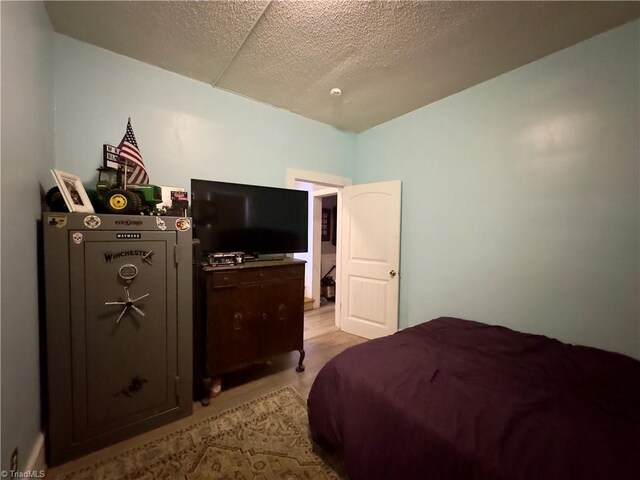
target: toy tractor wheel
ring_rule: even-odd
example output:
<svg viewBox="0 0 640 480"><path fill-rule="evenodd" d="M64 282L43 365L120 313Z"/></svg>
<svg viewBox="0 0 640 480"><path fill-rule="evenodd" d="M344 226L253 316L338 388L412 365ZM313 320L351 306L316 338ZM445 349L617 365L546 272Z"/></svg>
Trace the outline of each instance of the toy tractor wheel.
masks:
<svg viewBox="0 0 640 480"><path fill-rule="evenodd" d="M137 198L139 206L139 212L143 213L144 215L149 214L150 210L149 206L146 201L143 195L139 192L135 192L135 195Z"/></svg>
<svg viewBox="0 0 640 480"><path fill-rule="evenodd" d="M121 214L135 214L140 213L142 206L138 195L130 191L116 188L109 192L106 198L106 206L110 213Z"/></svg>
<svg viewBox="0 0 640 480"><path fill-rule="evenodd" d="M45 197L45 201L51 211L56 212L67 212L69 211L66 205L64 198L58 186L52 188L47 192Z"/></svg>

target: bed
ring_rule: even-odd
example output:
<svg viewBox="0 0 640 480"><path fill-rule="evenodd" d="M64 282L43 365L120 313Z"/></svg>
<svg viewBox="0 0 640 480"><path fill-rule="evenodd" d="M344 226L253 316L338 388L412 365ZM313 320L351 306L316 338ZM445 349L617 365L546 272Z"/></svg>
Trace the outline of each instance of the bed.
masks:
<svg viewBox="0 0 640 480"><path fill-rule="evenodd" d="M477 479L510 480L526 479L551 480L640 479L640 362L629 357L588 347L569 345L543 336L520 333L507 328L444 316L389 336L352 347L329 361L318 374L307 399L311 438L322 450L340 453L350 480L367 479L473 480Z"/></svg>

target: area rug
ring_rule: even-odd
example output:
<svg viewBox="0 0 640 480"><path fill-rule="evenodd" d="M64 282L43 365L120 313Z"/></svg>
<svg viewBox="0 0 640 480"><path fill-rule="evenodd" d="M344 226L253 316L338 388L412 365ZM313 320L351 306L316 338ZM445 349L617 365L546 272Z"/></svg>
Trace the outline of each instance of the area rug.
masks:
<svg viewBox="0 0 640 480"><path fill-rule="evenodd" d="M339 475L314 452L308 433L306 402L292 387L286 387L167 435L161 438L58 478L66 480L148 480L171 479L202 480L208 479L235 480L259 480L280 479L285 480L340 479Z"/></svg>

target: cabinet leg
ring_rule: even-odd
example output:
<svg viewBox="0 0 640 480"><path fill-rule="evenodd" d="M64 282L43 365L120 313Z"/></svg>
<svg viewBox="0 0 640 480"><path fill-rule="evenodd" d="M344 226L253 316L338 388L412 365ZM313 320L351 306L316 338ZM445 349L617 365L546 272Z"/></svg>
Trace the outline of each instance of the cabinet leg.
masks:
<svg viewBox="0 0 640 480"><path fill-rule="evenodd" d="M207 407L210 403L210 392L212 381L213 380L209 377L205 377L202 379L203 389L203 396L201 400L202 405Z"/></svg>
<svg viewBox="0 0 640 480"><path fill-rule="evenodd" d="M303 362L305 357L305 353L304 349L299 349L301 350L298 350L300 355L298 365L296 368L296 371L299 372L303 372L305 369Z"/></svg>

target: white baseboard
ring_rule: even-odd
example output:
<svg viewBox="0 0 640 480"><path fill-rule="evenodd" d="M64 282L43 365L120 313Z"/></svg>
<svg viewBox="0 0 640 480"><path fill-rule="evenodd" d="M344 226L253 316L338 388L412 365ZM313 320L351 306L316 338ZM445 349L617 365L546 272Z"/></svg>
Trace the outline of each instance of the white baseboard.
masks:
<svg viewBox="0 0 640 480"><path fill-rule="evenodd" d="M37 437L31 452L28 458L27 462L25 466L25 471L37 471L46 470L45 449L44 433L40 432Z"/></svg>

